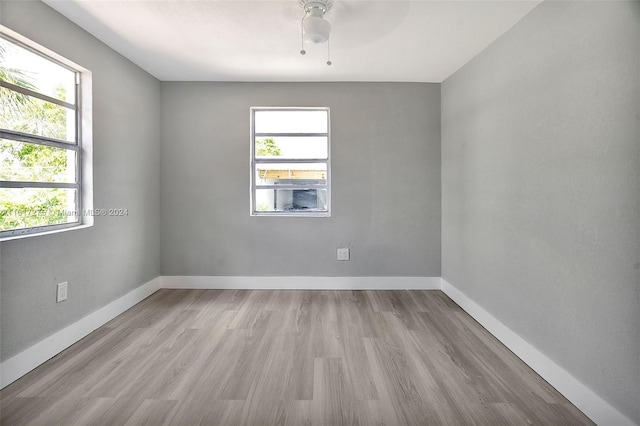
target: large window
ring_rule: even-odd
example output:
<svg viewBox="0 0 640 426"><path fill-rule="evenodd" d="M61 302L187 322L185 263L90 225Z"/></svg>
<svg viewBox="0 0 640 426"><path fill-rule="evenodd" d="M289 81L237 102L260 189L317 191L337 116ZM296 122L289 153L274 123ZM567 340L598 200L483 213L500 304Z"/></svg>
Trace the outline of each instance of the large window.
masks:
<svg viewBox="0 0 640 426"><path fill-rule="evenodd" d="M86 223L83 207L87 208L89 203L83 205L83 143L81 122L90 117L82 117L81 75L84 70L4 28L0 28L0 238L13 237L73 227Z"/></svg>
<svg viewBox="0 0 640 426"><path fill-rule="evenodd" d="M330 216L330 125L328 108L251 108L251 215L277 216Z"/></svg>

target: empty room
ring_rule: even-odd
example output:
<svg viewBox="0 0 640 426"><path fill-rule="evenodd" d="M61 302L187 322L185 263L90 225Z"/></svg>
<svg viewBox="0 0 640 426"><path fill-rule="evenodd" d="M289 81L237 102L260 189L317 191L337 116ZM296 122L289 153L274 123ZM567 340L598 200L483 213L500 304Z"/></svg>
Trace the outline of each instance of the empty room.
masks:
<svg viewBox="0 0 640 426"><path fill-rule="evenodd" d="M640 425L640 1L328 0L0 0L0 425L472 425Z"/></svg>

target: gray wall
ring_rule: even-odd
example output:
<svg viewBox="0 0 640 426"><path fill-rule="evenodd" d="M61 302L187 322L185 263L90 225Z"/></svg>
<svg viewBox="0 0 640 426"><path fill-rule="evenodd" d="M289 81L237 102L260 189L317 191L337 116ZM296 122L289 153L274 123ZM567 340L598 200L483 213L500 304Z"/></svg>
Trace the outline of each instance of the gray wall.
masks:
<svg viewBox="0 0 640 426"><path fill-rule="evenodd" d="M638 423L640 386L639 315L640 168L639 3L599 3L543 2L510 31L442 85L442 122L439 84L316 83L312 84L160 83L40 2L1 1L0 22L93 71L95 207L128 207L129 217L99 218L91 229L1 243L0 257L2 361L162 273L168 275L440 276L440 233L442 229L442 276ZM249 216L249 106L330 106L332 117L332 218L269 218ZM69 281L69 301L54 303L55 283ZM336 262L335 249L344 245L353 249L351 262Z"/></svg>
<svg viewBox="0 0 640 426"><path fill-rule="evenodd" d="M129 217L97 217L93 228L0 243L2 361L6 359L159 275L160 271L159 206L159 175L160 83L155 79L40 2L23 1L17 2L2 0L0 23L43 45L93 72L94 204L95 208L128 208ZM55 285L63 281L69 281L69 300L55 304Z"/></svg>
<svg viewBox="0 0 640 426"><path fill-rule="evenodd" d="M440 276L440 88L438 84L305 83L182 83L162 82L162 275L338 276ZM249 110L251 106L326 106L331 108L332 156L332 216L328 218L249 217ZM351 247L352 260L348 262L336 262L336 247Z"/></svg>
<svg viewBox="0 0 640 426"><path fill-rule="evenodd" d="M639 298L640 252L639 162L640 78L640 2L544 2L477 57L442 84L442 165L443 203L442 276L447 280L621 411L640 425L640 362L640 302Z"/></svg>

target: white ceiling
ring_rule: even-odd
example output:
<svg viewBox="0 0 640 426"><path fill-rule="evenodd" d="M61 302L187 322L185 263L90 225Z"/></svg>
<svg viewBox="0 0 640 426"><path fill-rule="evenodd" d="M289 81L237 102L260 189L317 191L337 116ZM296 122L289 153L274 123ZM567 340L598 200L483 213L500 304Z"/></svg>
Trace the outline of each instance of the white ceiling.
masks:
<svg viewBox="0 0 640 426"><path fill-rule="evenodd" d="M388 81L441 82L499 37L538 4L541 0L527 1L453 1L415 1L389 0L385 1L335 0L333 8L325 15L332 25L331 52L332 66L326 66L327 54L326 45L308 45L305 57L299 54L301 46L300 23L303 13L296 0L254 1L185 0L43 0L49 5L160 80L169 81Z"/></svg>

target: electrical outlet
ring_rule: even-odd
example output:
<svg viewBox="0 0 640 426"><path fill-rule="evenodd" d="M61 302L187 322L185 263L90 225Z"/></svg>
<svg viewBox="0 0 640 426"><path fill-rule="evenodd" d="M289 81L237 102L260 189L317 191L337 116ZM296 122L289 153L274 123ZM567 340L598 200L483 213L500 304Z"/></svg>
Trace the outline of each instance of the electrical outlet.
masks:
<svg viewBox="0 0 640 426"><path fill-rule="evenodd" d="M338 248L337 251L337 260L340 261L349 261L350 259L350 252L349 248Z"/></svg>
<svg viewBox="0 0 640 426"><path fill-rule="evenodd" d="M57 284L57 294L56 303L61 302L67 299L68 289L68 282L64 282Z"/></svg>

